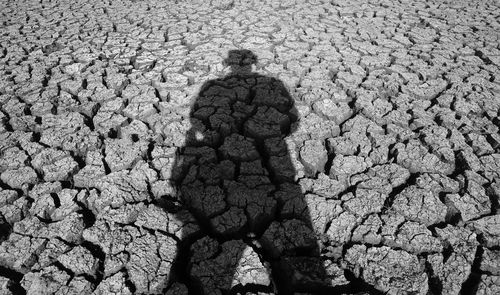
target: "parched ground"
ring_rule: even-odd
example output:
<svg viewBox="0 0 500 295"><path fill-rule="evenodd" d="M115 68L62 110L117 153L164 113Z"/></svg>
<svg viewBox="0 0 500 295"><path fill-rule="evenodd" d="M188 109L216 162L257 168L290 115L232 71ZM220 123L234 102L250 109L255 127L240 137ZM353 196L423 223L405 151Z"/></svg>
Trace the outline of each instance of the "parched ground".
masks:
<svg viewBox="0 0 500 295"><path fill-rule="evenodd" d="M0 9L0 294L224 294L229 293L272 294L286 287L305 293L416 294L500 294L500 45L500 2L494 1L240 1L98 1L3 1ZM295 103L296 130L282 141L294 166L293 187L299 189L300 205L290 191L275 183L277 170L267 175L265 162L253 153L253 139L237 137L202 148L188 150L196 160L216 164L188 181L200 181L200 198L194 192L189 205L180 197L171 172L181 151L185 154L186 132L193 129L192 108L201 86L208 81L228 76L230 68L223 62L230 50L249 49L259 58L254 72L281 80ZM247 185L262 174L271 188L265 202L235 204L230 199L232 179L240 178L248 170ZM255 99L255 81L227 82L217 97L230 100L246 91ZM227 110L251 115L283 125L282 110L245 112L247 105L237 101ZM213 110L197 113L202 124L218 124L227 118ZM319 249L322 273L315 275L304 249ZM264 244L280 241L274 248L295 255L268 255ZM227 180L207 185L213 175L222 175ZM265 143L256 146L273 152L273 145ZM264 128L256 118L249 128ZM204 223L199 213L209 214Z"/></svg>

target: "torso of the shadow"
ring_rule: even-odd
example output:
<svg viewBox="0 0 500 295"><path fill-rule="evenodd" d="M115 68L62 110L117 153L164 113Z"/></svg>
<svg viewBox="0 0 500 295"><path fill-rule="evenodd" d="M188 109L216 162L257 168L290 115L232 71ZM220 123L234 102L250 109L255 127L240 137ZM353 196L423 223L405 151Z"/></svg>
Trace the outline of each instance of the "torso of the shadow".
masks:
<svg viewBox="0 0 500 295"><path fill-rule="evenodd" d="M282 82L275 78L252 73L246 75L236 74L204 83L191 108L190 117L191 128L186 135L185 145L179 149L172 172L173 181L178 190L179 200L196 218L200 226L209 236L223 241L253 237L259 240L273 222L289 219L300 219L311 228L311 220L300 188L295 182L296 173L287 143L287 136L293 133L298 119L293 99ZM276 259L283 255L295 255L285 251L295 251L279 246L287 244L276 235L276 240L268 241L266 245L268 255ZM229 269L218 274L229 278L214 278L229 284L235 269ZM286 203L295 198L293 209ZM236 256L240 256L243 249L239 249ZM212 272L210 264L204 266ZM234 259L238 264L239 257ZM230 287L218 285L222 288Z"/></svg>

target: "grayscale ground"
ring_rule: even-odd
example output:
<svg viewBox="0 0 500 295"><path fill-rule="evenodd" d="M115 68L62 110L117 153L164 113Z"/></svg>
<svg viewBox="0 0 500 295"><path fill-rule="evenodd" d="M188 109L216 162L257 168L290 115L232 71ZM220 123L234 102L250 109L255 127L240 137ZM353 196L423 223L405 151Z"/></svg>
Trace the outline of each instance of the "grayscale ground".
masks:
<svg viewBox="0 0 500 295"><path fill-rule="evenodd" d="M129 1L0 1L0 294L278 294L279 284L302 294L500 294L500 2L494 1L276 1ZM208 81L226 78L231 68L223 62L230 50L251 50L258 58L254 72L281 81L294 101L296 122L291 123L279 110L249 112L268 123L245 121L245 130L258 139L265 124L276 123L296 130L281 141L293 164L290 187L299 189L297 195L276 182L282 149L272 140L256 145L253 139L235 135L209 147L186 149L186 133L194 127L190 113L201 86ZM198 162L215 163L212 170L184 176L192 182L203 180L187 205L173 178L173 169L182 151ZM248 194L263 191L266 197L255 202L231 199L231 185L237 187L244 171L251 171L248 182L267 179L267 185L244 189ZM236 79L221 85L213 104L250 91L255 96L252 79ZM199 112L201 129L228 117ZM274 170L268 175L257 155L264 148ZM214 174L226 180L206 185ZM310 249L319 249L316 257L303 254ZM266 244L276 251L273 255L266 252ZM312 260L320 261L321 275ZM229 109L246 108L236 103Z"/></svg>

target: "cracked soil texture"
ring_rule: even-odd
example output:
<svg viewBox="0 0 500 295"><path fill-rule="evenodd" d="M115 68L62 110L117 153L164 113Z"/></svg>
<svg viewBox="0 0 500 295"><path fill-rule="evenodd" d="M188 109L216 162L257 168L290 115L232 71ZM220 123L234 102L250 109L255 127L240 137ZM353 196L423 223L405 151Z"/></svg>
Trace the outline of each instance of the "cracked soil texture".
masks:
<svg viewBox="0 0 500 295"><path fill-rule="evenodd" d="M500 5L498 1L291 1L113 1L1 1L0 6L0 294L410 294L500 294Z"/></svg>

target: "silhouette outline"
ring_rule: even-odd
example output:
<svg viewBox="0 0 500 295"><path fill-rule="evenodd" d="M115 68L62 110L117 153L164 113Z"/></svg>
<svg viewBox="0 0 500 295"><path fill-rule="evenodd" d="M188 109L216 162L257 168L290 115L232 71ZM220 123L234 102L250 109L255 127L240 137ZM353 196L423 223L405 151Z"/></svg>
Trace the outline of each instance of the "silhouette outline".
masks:
<svg viewBox="0 0 500 295"><path fill-rule="evenodd" d="M231 73L222 78L208 81L203 84L189 113L191 126L186 135L185 145L179 149L171 173L171 183L176 188L178 201L191 212L207 236L218 241L219 245L232 240L241 240L270 262L270 277L276 294L291 294L295 291L313 291L324 284L326 273L321 261L317 235L314 231L309 210L300 187L296 182L296 173L286 140L296 130L298 119L293 99L281 80L252 72L252 66L257 63L257 57L250 49L230 50L224 64L231 67ZM245 248L231 249L233 261L223 270L210 259L198 264L194 263L192 242L201 238L198 236L191 240L182 238L174 267L188 286L190 293L215 294L228 294L235 271ZM291 280L301 258L314 270L314 276L320 281L300 282ZM244 289L244 285L232 288L231 293ZM289 261L297 261L294 267Z"/></svg>

